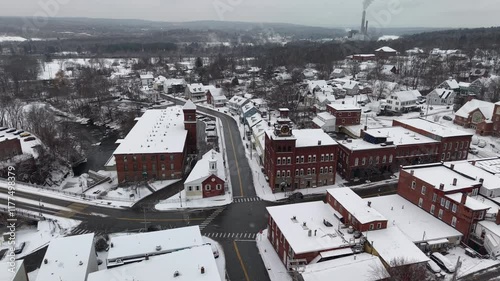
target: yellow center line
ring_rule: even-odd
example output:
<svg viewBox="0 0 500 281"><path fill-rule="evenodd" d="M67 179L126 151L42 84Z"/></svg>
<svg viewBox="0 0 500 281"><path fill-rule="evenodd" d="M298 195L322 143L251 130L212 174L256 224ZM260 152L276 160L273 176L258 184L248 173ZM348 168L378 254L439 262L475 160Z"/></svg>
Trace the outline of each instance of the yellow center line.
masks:
<svg viewBox="0 0 500 281"><path fill-rule="evenodd" d="M173 222L192 221L203 221L207 218L192 218L188 219L146 219L146 221L151 222ZM118 220L133 221L144 221L144 219L142 218L117 218Z"/></svg>
<svg viewBox="0 0 500 281"><path fill-rule="evenodd" d="M236 155L236 151L233 139L232 133L229 129L230 140L232 145L234 156L234 158L236 162L237 173L238 175L240 187L240 196L244 197L243 187L240 172L238 160ZM229 123L226 118L227 128L229 128Z"/></svg>
<svg viewBox="0 0 500 281"><path fill-rule="evenodd" d="M237 254L237 258L238 258L240 263L243 270L243 271L246 281L250 281L246 268L239 252L239 250L237 246L236 241L233 241L234 246L236 254Z"/></svg>

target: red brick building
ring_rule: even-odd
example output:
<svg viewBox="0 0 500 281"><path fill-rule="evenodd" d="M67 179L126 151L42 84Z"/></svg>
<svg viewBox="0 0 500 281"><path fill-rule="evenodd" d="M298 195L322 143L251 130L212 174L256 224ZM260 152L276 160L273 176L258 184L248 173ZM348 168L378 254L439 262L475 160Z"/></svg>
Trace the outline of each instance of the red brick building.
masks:
<svg viewBox="0 0 500 281"><path fill-rule="evenodd" d="M334 184L336 171L338 147L337 143L321 129L292 130L290 121L287 110L281 110L281 115L274 127L274 130L266 132L265 141L265 157L264 166L266 174L269 178L269 182L273 192L288 191L304 188L309 188Z"/></svg>
<svg viewBox="0 0 500 281"><path fill-rule="evenodd" d="M468 152L472 139L473 134L463 131L443 126L443 125L422 119L409 119L393 120L393 126L400 126L407 129L430 138L439 141L440 143L438 151L438 160L443 161L465 160L468 156Z"/></svg>
<svg viewBox="0 0 500 281"><path fill-rule="evenodd" d="M376 210L371 207L371 202L366 203L366 202L349 188L334 188L328 190L327 197L327 203L342 215L341 221L345 224L352 226L356 230L363 232L387 228L387 219Z"/></svg>
<svg viewBox="0 0 500 281"><path fill-rule="evenodd" d="M494 103L473 99L472 99L456 112L455 116L454 123L464 127L465 128L471 128L476 130L476 134L484 136L489 135L500 136L500 102Z"/></svg>
<svg viewBox="0 0 500 281"><path fill-rule="evenodd" d="M343 141L339 143L339 159L338 170L341 176L347 180L360 179L360 178L367 179L382 175L387 176L397 171L400 166L414 164L433 163L438 161L439 142L427 137L401 127L392 127L390 128L384 128L367 130L360 133L363 139L349 140Z"/></svg>
<svg viewBox="0 0 500 281"><path fill-rule="evenodd" d="M454 170L454 165L448 167L440 163L424 165L403 167L401 171L398 186L398 194L436 217L451 226L455 228L464 235L464 241L467 242L470 234L474 231L478 222L484 219L486 212L490 207L468 195L476 196L482 185L482 179L477 180L464 175Z"/></svg>
<svg viewBox="0 0 500 281"><path fill-rule="evenodd" d="M288 205L266 207L269 214L267 230L267 236L273 247L276 251L280 259L288 269L294 269L299 265L306 265L310 263L314 260L318 261L318 255L325 252L333 254L335 250L344 251L349 249L359 242L359 239L354 239L353 234L343 231L343 236L338 235L337 231L343 224L338 218L342 216L329 205L321 201Z"/></svg>
<svg viewBox="0 0 500 281"><path fill-rule="evenodd" d="M375 54L378 60L379 59L387 59L389 58L397 55L397 51L387 46L385 46L375 50Z"/></svg>
<svg viewBox="0 0 500 281"><path fill-rule="evenodd" d="M185 159L188 154L196 153L196 107L192 102L188 101L184 107L171 107L160 110L148 110L141 117L136 119L137 123L125 138L116 142L120 144L114 153L119 184L149 180L177 179L182 178L185 165Z"/></svg>
<svg viewBox="0 0 500 281"><path fill-rule="evenodd" d="M23 153L22 150L21 144L19 138L10 139L4 138L0 138L0 160L5 160L21 154Z"/></svg>
<svg viewBox="0 0 500 281"><path fill-rule="evenodd" d="M336 117L336 127L355 125L359 125L361 116L361 109L355 106L342 104L327 104L327 112Z"/></svg>

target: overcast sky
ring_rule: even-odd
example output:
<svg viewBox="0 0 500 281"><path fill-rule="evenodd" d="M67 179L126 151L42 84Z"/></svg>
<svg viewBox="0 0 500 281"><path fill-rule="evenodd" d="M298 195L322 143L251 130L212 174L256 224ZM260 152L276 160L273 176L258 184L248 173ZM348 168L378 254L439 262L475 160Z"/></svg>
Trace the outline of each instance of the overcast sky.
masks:
<svg viewBox="0 0 500 281"><path fill-rule="evenodd" d="M31 17L35 15L46 14L59 17L84 17L134 19L143 19L161 21L179 21L212 20L263 22L280 22L333 27L356 27L361 24L362 0L13 0L0 0L0 16L18 16ZM461 27L500 26L500 0L375 0L366 13L371 26L384 27ZM44 3L52 3L57 5L44 5Z"/></svg>

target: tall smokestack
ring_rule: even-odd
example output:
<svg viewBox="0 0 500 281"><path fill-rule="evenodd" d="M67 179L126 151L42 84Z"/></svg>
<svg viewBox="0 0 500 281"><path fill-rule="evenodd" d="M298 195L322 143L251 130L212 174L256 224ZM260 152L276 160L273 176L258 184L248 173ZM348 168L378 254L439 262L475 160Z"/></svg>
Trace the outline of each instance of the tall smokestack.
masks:
<svg viewBox="0 0 500 281"><path fill-rule="evenodd" d="M363 35L365 28L365 24L366 14L366 10L363 10L362 19L360 33L362 33Z"/></svg>
<svg viewBox="0 0 500 281"><path fill-rule="evenodd" d="M366 21L366 25L364 34L367 35L368 35L368 25L369 21L367 19Z"/></svg>

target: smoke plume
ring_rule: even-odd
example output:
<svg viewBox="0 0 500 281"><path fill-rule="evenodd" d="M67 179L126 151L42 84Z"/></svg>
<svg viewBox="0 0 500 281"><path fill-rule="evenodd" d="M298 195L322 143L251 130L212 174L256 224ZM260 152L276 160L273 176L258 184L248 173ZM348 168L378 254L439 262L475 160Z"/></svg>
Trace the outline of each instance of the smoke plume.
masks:
<svg viewBox="0 0 500 281"><path fill-rule="evenodd" d="M374 0L364 0L363 3L363 8L366 9L371 5Z"/></svg>

